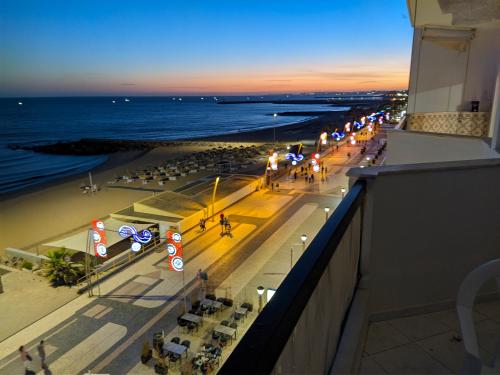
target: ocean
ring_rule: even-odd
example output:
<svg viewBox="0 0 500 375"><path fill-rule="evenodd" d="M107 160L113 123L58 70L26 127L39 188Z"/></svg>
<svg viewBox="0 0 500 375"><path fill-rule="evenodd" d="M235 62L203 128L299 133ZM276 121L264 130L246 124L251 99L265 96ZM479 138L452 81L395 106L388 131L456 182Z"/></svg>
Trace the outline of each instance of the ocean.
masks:
<svg viewBox="0 0 500 375"><path fill-rule="evenodd" d="M336 111L348 109L344 107L335 107L319 104L282 104L254 103L223 105L216 104L221 100L255 100L255 97L194 97L82 97L60 98L0 98L0 194L24 188L49 181L56 178L80 173L91 169L107 160L107 155L91 156L66 156L42 154L29 151L9 149L8 144L40 144L91 138L155 140L169 140L193 138L286 125L308 119L303 116L273 116L269 115L278 112L323 111ZM285 97L265 97L265 99L277 99ZM303 99L298 96L292 99Z"/></svg>

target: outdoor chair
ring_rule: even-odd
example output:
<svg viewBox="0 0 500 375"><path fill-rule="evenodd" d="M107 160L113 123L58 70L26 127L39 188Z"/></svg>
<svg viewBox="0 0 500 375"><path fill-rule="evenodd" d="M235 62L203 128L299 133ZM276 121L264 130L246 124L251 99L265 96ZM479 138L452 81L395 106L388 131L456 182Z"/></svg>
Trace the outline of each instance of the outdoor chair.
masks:
<svg viewBox="0 0 500 375"><path fill-rule="evenodd" d="M233 315L234 320L239 321L241 319L241 315L240 314L235 312Z"/></svg>
<svg viewBox="0 0 500 375"><path fill-rule="evenodd" d="M225 320L223 320L222 322L221 320L221 325L225 326L229 326L229 321Z"/></svg>
<svg viewBox="0 0 500 375"><path fill-rule="evenodd" d="M178 355L179 354L171 353L169 357L169 362L174 364L174 365L180 360L180 356Z"/></svg>
<svg viewBox="0 0 500 375"><path fill-rule="evenodd" d="M180 338L178 337L173 337L171 340L171 342L178 344L180 343Z"/></svg>
<svg viewBox="0 0 500 375"><path fill-rule="evenodd" d="M188 333L192 333L196 328L197 330L197 324L193 323L189 322L191 323L188 323L187 327L188 329Z"/></svg>
<svg viewBox="0 0 500 375"><path fill-rule="evenodd" d="M493 357L489 363L485 363L480 356L477 335L474 323L473 314L473 308L477 293L485 282L491 279L496 279L497 292L500 292L500 259L490 261L479 266L469 273L463 281L460 286L457 298L457 309L463 341L465 349L465 356L464 367L462 372L468 374L493 373L498 373L499 368L495 368L495 357ZM496 346L498 355L499 342L497 342Z"/></svg>
<svg viewBox="0 0 500 375"><path fill-rule="evenodd" d="M181 345L182 345L189 349L190 347L190 342L189 340L186 340L182 341Z"/></svg>
<svg viewBox="0 0 500 375"><path fill-rule="evenodd" d="M229 327L235 329L239 328L238 327L237 323L234 322L230 324Z"/></svg>
<svg viewBox="0 0 500 375"><path fill-rule="evenodd" d="M192 304L192 308L195 310L199 310L198 309L200 306L201 303L198 299L196 302L195 300Z"/></svg>
<svg viewBox="0 0 500 375"><path fill-rule="evenodd" d="M246 308L248 312L252 312L253 308L253 305L250 303L246 302L242 304L241 307Z"/></svg>
<svg viewBox="0 0 500 375"><path fill-rule="evenodd" d="M216 300L216 296L212 294L207 294L206 297L206 299L213 300L215 301Z"/></svg>
<svg viewBox="0 0 500 375"><path fill-rule="evenodd" d="M220 346L222 347L226 346L228 341L228 337L226 335L222 335L220 338Z"/></svg>
<svg viewBox="0 0 500 375"><path fill-rule="evenodd" d="M216 341L220 339L220 334L217 332L213 331L212 334L212 340L216 340Z"/></svg>

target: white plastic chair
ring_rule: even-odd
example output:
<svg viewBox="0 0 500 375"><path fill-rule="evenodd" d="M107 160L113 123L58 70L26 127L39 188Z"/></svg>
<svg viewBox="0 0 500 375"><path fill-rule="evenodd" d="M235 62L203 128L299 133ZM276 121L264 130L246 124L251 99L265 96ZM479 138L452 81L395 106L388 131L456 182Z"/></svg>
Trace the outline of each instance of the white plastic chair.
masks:
<svg viewBox="0 0 500 375"><path fill-rule="evenodd" d="M457 310L461 331L466 353L464 364L463 373L472 374L490 373L494 370L495 358L492 359L491 364L486 364L481 360L473 316L473 308L476 295L483 284L490 279L496 279L497 288L500 293L500 258L481 265L469 273L463 281L460 286L457 298ZM495 369L497 373L499 369Z"/></svg>

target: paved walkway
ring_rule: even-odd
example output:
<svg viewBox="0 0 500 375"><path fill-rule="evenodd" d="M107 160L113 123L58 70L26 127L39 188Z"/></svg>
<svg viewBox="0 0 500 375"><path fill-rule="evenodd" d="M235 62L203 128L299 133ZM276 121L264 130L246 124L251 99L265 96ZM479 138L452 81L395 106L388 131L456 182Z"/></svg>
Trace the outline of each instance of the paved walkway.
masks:
<svg viewBox="0 0 500 375"><path fill-rule="evenodd" d="M16 351L19 346L26 344L34 357L33 348L41 338L47 340L48 354L47 362L55 374L76 374L91 369L95 372L117 374L141 372L146 368L138 364L142 341L151 339L153 333L162 330L170 334L176 330L178 317L184 310L182 274L166 271L166 253L153 253L102 283L100 287L101 297L90 298L84 294L6 340L0 343L0 374L11 374L22 373L22 367ZM340 187L346 186L345 178L341 176L347 151L340 151L325 157L324 162L328 169L328 182L317 181L313 184L281 180L281 192L262 191L254 193L225 211L233 226L232 237L221 237L218 223L207 222L207 232L201 233L195 228L184 235L185 251L185 290L188 302L199 295L199 285L195 278L196 273L200 268L208 272L210 284L219 296L231 295L237 304L244 301L251 301L257 306L256 286L263 285L271 289L276 289L302 253L302 245L299 239L304 232L311 241L325 221L324 207L330 207L332 212L340 201ZM210 329L208 324L203 334L199 334L199 343L205 340Z"/></svg>

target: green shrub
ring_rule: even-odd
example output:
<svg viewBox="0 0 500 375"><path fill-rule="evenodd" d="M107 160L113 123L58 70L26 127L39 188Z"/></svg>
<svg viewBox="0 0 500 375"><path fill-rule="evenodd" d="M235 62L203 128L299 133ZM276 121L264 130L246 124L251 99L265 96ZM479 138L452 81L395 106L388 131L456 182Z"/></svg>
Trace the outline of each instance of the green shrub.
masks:
<svg viewBox="0 0 500 375"><path fill-rule="evenodd" d="M22 264L22 268L29 269L27 270L32 270L33 268L33 263L29 261L25 260L24 260Z"/></svg>

